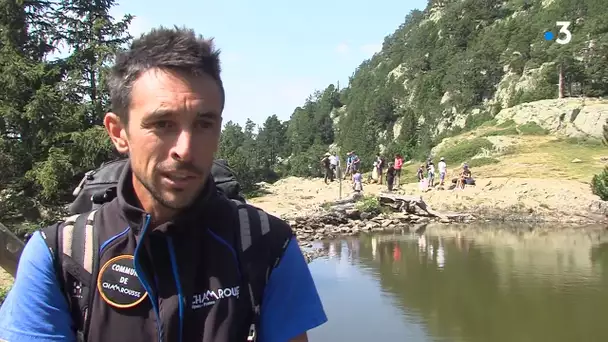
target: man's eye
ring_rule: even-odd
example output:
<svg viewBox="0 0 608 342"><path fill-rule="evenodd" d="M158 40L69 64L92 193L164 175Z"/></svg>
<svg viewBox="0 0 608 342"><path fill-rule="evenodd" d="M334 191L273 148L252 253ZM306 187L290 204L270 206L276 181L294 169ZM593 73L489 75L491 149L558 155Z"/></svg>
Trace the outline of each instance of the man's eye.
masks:
<svg viewBox="0 0 608 342"><path fill-rule="evenodd" d="M170 128L173 126L171 122L169 121L158 121L154 123L154 127L158 129L165 129Z"/></svg>
<svg viewBox="0 0 608 342"><path fill-rule="evenodd" d="M198 126L205 129L213 127L214 123L214 122L206 120L201 120L197 122L197 126Z"/></svg>

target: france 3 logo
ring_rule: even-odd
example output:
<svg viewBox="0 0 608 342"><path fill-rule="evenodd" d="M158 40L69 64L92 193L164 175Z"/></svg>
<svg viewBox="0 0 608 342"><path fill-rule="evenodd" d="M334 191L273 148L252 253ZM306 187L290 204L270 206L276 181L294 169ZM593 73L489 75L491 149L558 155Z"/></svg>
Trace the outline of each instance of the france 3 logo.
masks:
<svg viewBox="0 0 608 342"><path fill-rule="evenodd" d="M568 44L572 39L572 34L569 28L572 22L568 21L556 21L556 25L559 29L557 36L550 30L544 32L544 39L547 41L551 41L555 40L555 42L561 45Z"/></svg>

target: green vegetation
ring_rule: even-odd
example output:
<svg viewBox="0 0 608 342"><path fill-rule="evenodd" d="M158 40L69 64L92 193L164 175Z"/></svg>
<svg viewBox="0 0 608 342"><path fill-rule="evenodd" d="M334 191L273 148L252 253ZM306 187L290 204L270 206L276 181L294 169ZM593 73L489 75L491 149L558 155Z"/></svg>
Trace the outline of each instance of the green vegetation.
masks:
<svg viewBox="0 0 608 342"><path fill-rule="evenodd" d="M602 200L607 201L608 199L608 168L606 168L599 174L593 176L591 183L591 187L593 194L599 196Z"/></svg>
<svg viewBox="0 0 608 342"><path fill-rule="evenodd" d="M528 122L522 125L518 125L512 120L507 120L501 124L496 126L498 129L489 130L481 135L485 137L492 136L501 136L524 135L547 135L550 133L549 130L543 128L534 122Z"/></svg>
<svg viewBox="0 0 608 342"><path fill-rule="evenodd" d="M608 199L608 167L604 167L603 171L596 175L594 175L591 181L591 189L593 193L601 198L602 200L607 201ZM603 140L604 144L608 144L608 120L603 127Z"/></svg>
<svg viewBox="0 0 608 342"><path fill-rule="evenodd" d="M370 213L379 214L382 210L381 204L376 196L367 196L357 202L356 207L360 212L365 212Z"/></svg>
<svg viewBox="0 0 608 342"><path fill-rule="evenodd" d="M523 135L548 135L549 131L548 130L543 128L536 123L534 122L529 122L524 124L517 127L518 131Z"/></svg>
<svg viewBox="0 0 608 342"><path fill-rule="evenodd" d="M7 296L10 289L11 288L8 288L0 287L0 305L1 307L3 303Z"/></svg>
<svg viewBox="0 0 608 342"><path fill-rule="evenodd" d="M516 125L515 121L511 119L509 119L504 122L496 126L499 128L503 128L504 129L509 128L517 126Z"/></svg>
<svg viewBox="0 0 608 342"><path fill-rule="evenodd" d="M285 175L309 177L321 175L319 158L332 145L343 159L346 151L355 149L362 160L363 171L368 171L381 144L387 157L400 153L407 159L426 159L431 148L443 138L482 126L487 127L506 102L491 101L501 79L533 75L534 81L522 91L507 96L509 106L526 101L556 97L560 65L564 73L566 96L604 96L608 95L608 39L607 8L602 0L557 0L545 5L539 0L430 0L425 9L411 11L394 33L385 37L382 49L355 70L346 87L332 84L313 94L283 122L273 115L259 126L250 120L243 126L230 122L226 123L217 157L226 158L236 172L246 192L252 193L260 181L272 182ZM116 2L112 0L97 3L74 0L50 1L0 1L0 144L0 164L12 167L0 169L0 221L23 231L60 217L62 207L72 200L71 191L85 172L117 156L101 126L103 114L110 108L105 76L115 53L132 40L127 32L132 16L116 19L108 15ZM487 139L477 138L441 152L452 163L466 161L492 145ZM572 23L573 39L567 46L544 41L540 34L565 18L581 18ZM536 126L524 125L517 128L521 134L544 134ZM497 127L503 131L487 134L512 134L514 123L505 123ZM450 126L456 116L467 113L464 127ZM49 56L60 47L73 53L51 60ZM448 127L439 135L434 128L445 122Z"/></svg>
<svg viewBox="0 0 608 342"><path fill-rule="evenodd" d="M474 138L474 139L462 141L455 145L444 149L439 152L439 155L443 157L452 164L458 164L464 162L470 162L471 158L481 153L485 150L490 150L493 148L493 144L488 140L484 138Z"/></svg>
<svg viewBox="0 0 608 342"><path fill-rule="evenodd" d="M603 146L603 141L600 139L593 138L587 137L568 137L564 138L559 138L558 141L562 141L567 143L570 144L582 146L592 147L596 147Z"/></svg>

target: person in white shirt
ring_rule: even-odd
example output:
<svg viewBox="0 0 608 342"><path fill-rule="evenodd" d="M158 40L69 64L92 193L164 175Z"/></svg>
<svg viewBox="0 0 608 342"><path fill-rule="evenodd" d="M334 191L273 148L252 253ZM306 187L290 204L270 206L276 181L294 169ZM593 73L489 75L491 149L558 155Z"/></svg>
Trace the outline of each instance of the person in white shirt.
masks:
<svg viewBox="0 0 608 342"><path fill-rule="evenodd" d="M429 161L427 167L427 178L429 183L429 187L434 187L435 173L435 167L432 161Z"/></svg>
<svg viewBox="0 0 608 342"><path fill-rule="evenodd" d="M330 168L334 174L334 177L339 177L339 175L337 173L339 169L339 160L338 156L334 153L332 153L329 158L330 160Z"/></svg>
<svg viewBox="0 0 608 342"><path fill-rule="evenodd" d="M443 186L447 171L447 165L445 162L445 158L443 157L441 157L439 162L438 165L440 180L440 185Z"/></svg>

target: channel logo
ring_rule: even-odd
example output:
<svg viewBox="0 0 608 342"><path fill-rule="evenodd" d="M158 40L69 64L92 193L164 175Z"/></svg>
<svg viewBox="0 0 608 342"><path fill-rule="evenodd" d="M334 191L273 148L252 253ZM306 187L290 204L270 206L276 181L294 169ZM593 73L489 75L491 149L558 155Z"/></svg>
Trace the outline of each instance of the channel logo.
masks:
<svg viewBox="0 0 608 342"><path fill-rule="evenodd" d="M568 21L556 21L556 25L559 29L557 36L552 31L548 31L544 32L544 39L547 41L551 41L555 40L555 42L561 45L568 44L572 39L572 34L569 28L572 22Z"/></svg>

